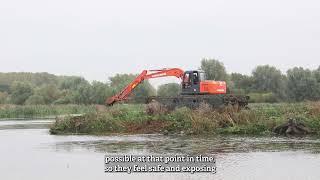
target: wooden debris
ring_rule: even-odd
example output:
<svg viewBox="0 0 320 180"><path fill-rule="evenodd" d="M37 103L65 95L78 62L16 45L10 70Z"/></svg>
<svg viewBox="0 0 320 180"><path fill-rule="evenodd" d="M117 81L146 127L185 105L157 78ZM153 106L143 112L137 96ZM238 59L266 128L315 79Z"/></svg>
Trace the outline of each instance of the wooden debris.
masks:
<svg viewBox="0 0 320 180"><path fill-rule="evenodd" d="M151 115L160 114L164 114L168 112L167 108L163 107L165 106L156 101L153 101L151 102L148 104L147 103L146 110L147 114Z"/></svg>
<svg viewBox="0 0 320 180"><path fill-rule="evenodd" d="M297 121L296 119L290 118L289 118L287 123L281 125L276 127L274 130L275 133L282 135L304 135L312 133L311 130L302 123Z"/></svg>

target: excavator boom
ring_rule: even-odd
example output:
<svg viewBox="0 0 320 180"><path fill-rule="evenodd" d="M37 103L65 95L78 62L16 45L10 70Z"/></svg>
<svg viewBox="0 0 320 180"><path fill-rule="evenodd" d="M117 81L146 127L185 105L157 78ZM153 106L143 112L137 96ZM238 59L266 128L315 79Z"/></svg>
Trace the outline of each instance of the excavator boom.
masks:
<svg viewBox="0 0 320 180"><path fill-rule="evenodd" d="M169 69L153 70L145 70L138 76L128 85L122 90L117 94L112 97L107 99L106 102L106 104L110 106L114 104L116 102L121 101L127 99L134 89L145 80L155 78L166 77L171 76L179 78L183 79L182 78L184 74L184 71L178 68L167 68Z"/></svg>

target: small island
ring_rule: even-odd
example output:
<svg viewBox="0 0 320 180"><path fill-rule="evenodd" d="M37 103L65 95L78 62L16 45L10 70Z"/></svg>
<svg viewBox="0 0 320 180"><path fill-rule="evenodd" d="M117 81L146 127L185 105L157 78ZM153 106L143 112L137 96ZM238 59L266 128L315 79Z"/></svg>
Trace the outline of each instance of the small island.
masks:
<svg viewBox="0 0 320 180"><path fill-rule="evenodd" d="M172 111L164 111L160 109L158 112L154 111L151 115L146 105L123 104L116 105L112 107L105 107L101 106L96 108L96 111L77 116L68 116L57 118L55 122L50 129L51 134L88 134L103 135L119 133L124 134L158 133L167 134L196 135L221 134L254 135L277 135L274 130L280 126L287 123L289 118L305 125L309 129L308 134L320 135L320 102L305 102L303 103L279 103L271 104L263 103L250 105L250 109L245 109L239 110L232 107L226 107L221 110L213 110L204 104L199 108L194 110L184 107L176 109Z"/></svg>

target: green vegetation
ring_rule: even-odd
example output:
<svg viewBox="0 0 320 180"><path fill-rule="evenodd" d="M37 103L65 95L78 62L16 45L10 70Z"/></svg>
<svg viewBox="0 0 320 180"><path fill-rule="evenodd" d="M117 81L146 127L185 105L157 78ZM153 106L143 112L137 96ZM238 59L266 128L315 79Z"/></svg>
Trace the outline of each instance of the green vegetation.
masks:
<svg viewBox="0 0 320 180"><path fill-rule="evenodd" d="M82 116L74 117L70 116L63 118L58 118L50 130L52 134L76 133L95 134L122 133L165 133L202 134L249 134L253 135L272 134L273 129L277 126L287 121L287 118L293 117L306 124L315 134L320 134L320 102L300 103L256 104L252 105L250 110L235 111L232 107L228 107L222 111L213 111L205 104L196 110L191 110L187 108L180 108L168 113L160 112L156 114L147 114L143 105L118 105L101 111L89 113Z"/></svg>
<svg viewBox="0 0 320 180"><path fill-rule="evenodd" d="M228 75L226 71L226 69L223 63L217 60L212 59L208 59L204 58L201 62L201 68L206 74L207 78L213 80L217 80L224 81L228 79Z"/></svg>
<svg viewBox="0 0 320 180"><path fill-rule="evenodd" d="M111 96L117 93L134 79L138 75L134 74L117 74L104 83L96 81L90 82L81 77L71 76L57 76L46 73L26 73L0 73L0 104L34 105L71 104L104 104L106 98ZM299 67L295 67L288 70L284 75L280 70L275 67L267 65L258 66L252 71L251 75L246 75L238 73L234 73L228 74L226 69L223 63L214 59L203 59L200 64L200 68L206 73L208 79L227 81L228 93L248 95L251 96L251 102L258 103L269 102L267 103L290 102L296 102L320 100L320 68L312 70ZM158 91L155 90L148 81L146 81L138 86L131 95L132 99L138 100L151 95L172 96L179 94L180 90L179 84L169 83L171 84L159 86Z"/></svg>
<svg viewBox="0 0 320 180"><path fill-rule="evenodd" d="M71 104L104 104L107 97L111 96L118 92L136 77L136 75L130 74L120 74L109 78L109 82L105 83L94 81L90 83L82 77L68 76L57 76L46 73L0 73L0 104L32 105L48 105ZM144 97L156 94L155 90L148 81L146 81L137 87L132 95L135 98Z"/></svg>
<svg viewBox="0 0 320 180"><path fill-rule="evenodd" d="M311 101L320 100L320 66L316 70L305 69L301 67L295 67L287 71L286 74L282 74L280 70L275 67L267 65L258 66L253 70L251 75L243 75L239 73L235 73L227 74L223 64L217 60L213 59L203 59L201 63L201 67L206 73L209 79L222 80L227 81L228 87L228 92L236 94L244 94L252 96L251 101L256 103L267 102L273 103L280 102L299 102L307 100Z"/></svg>
<svg viewBox="0 0 320 180"><path fill-rule="evenodd" d="M179 84L175 83L167 83L169 84L160 85L158 88L157 95L160 96L175 96L179 95L181 90L181 86Z"/></svg>
<svg viewBox="0 0 320 180"><path fill-rule="evenodd" d="M81 114L85 113L94 112L96 111L96 107L92 105L88 106L84 105L0 105L0 118L29 118L55 116L61 115L76 114Z"/></svg>

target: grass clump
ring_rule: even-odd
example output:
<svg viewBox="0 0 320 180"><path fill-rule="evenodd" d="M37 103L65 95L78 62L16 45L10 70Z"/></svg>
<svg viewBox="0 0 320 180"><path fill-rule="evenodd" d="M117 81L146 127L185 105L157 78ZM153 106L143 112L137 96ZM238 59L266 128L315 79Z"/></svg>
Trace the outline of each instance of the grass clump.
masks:
<svg viewBox="0 0 320 180"><path fill-rule="evenodd" d="M81 116L69 116L62 118L57 118L56 121L51 128L50 131L52 134L69 133L87 133L92 134L115 133L131 133L132 129L136 130L140 128L140 129L149 122L151 117L145 113L139 105L117 105L102 111L91 112Z"/></svg>

